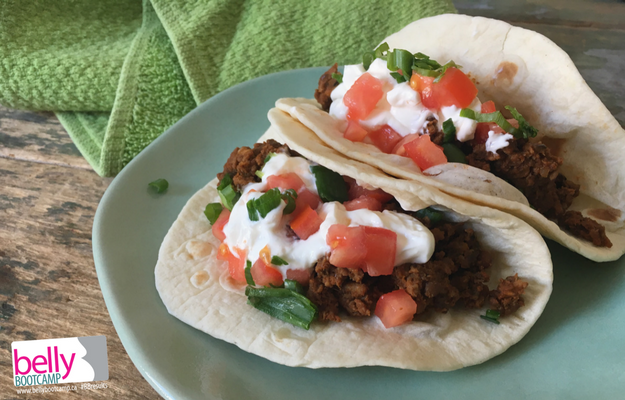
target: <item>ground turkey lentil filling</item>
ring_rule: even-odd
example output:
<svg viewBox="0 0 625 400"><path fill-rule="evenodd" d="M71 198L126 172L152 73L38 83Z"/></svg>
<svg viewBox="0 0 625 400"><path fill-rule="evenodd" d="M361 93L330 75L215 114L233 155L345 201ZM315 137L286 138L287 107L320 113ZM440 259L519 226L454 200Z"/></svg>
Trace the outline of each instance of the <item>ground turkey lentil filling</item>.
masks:
<svg viewBox="0 0 625 400"><path fill-rule="evenodd" d="M488 252L481 249L474 232L462 224L444 222L430 228L436 240L434 256L424 264L408 263L396 266L391 276L372 277L358 269L337 268L329 263L328 257L324 257L317 262L310 280L307 297L318 306L320 320L341 321L340 311L352 316L371 316L381 295L398 289L404 289L417 303L417 316L428 310L445 313L454 306L461 306L465 308L481 308L488 303L492 309L499 311L502 316L511 314L524 305L523 294L527 284L515 275L501 280L497 289L490 291L486 284L489 280L488 269L491 265L491 258ZM430 224L428 219L422 221L426 226Z"/></svg>
<svg viewBox="0 0 625 400"><path fill-rule="evenodd" d="M548 147L540 141L529 141L525 139L511 139L508 146L493 153L486 151L485 145L470 141L462 143L456 142L466 155L469 165L488 171L510 183L524 194L531 206L547 218L556 222L562 228L574 236L592 242L595 246L611 248L612 244L605 232L605 227L594 220L584 216L578 211L568 211L575 197L579 196L579 185L569 180L557 170L563 162L561 158L553 155ZM321 76L315 97L325 111L328 111L332 101L330 97L332 91L339 83L330 76L337 72L336 64ZM444 134L438 130L435 118L431 117L427 120L426 130L434 144L442 145Z"/></svg>
<svg viewBox="0 0 625 400"><path fill-rule="evenodd" d="M461 305L466 308L482 308L488 302L491 308L500 312L501 316L509 315L524 305L523 294L527 284L515 275L501 280L497 289L490 291L486 283L490 280L487 270L491 265L491 258L488 252L481 249L473 230L460 223L442 222L434 225L427 217L419 220L433 233L435 240L435 251L430 260L424 264L408 263L394 267L392 275L372 277L360 269L339 268L330 264L328 256L322 257L314 266L307 290L307 297L318 306L320 320L341 322L340 313L361 317L371 316L381 295L402 288L417 302L417 316L428 310L445 313L454 306ZM261 170L268 153L280 152L295 156L299 156L287 146L271 140L255 144L253 148L246 147L236 148L229 157L222 172L217 175L220 180L228 173L239 191L247 184L261 181L255 172ZM408 214L394 199L383 205L384 209ZM300 240L288 225L287 235L293 240Z"/></svg>

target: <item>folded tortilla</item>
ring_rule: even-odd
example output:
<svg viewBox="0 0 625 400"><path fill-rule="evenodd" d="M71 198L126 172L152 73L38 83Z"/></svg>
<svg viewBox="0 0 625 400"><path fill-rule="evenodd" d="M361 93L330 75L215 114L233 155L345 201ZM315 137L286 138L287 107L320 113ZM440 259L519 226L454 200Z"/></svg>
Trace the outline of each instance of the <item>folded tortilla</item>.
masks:
<svg viewBox="0 0 625 400"><path fill-rule="evenodd" d="M387 330L377 317L361 318L342 316L343 322L313 322L308 331L271 317L247 304L243 288L230 279L226 263L215 259L219 242L212 234L210 225L203 213L206 204L220 200L216 190L217 180L213 180L190 199L167 234L161 246L155 272L156 287L169 312L184 322L215 337L234 344L244 350L281 364L313 368L376 365L418 370L447 371L483 362L501 353L523 337L540 316L551 294L553 278L550 254L540 235L523 221L499 211L471 204L418 184L391 178L374 168L347 158L323 144L314 133L281 111L274 109L268 114L273 125L260 141L272 138L284 143L307 158L340 173L354 178L363 186L381 188L396 197L404 209L415 211L434 204L452 221L466 221L467 226L474 229L482 246L491 253L493 259L490 284L493 290L500 279L518 273L521 278L529 283L524 295L525 305L511 315L501 319L500 326L484 321L479 316L484 310L451 309L447 314L425 312L415 321Z"/></svg>
<svg viewBox="0 0 625 400"><path fill-rule="evenodd" d="M539 129L539 138L552 147L563 160L560 172L580 186L580 195L568 210L580 211L605 226L607 236L613 244L612 248L600 247L571 235L530 207L517 190L491 173L466 165L452 163L441 166L435 175L427 176L408 158L382 152L373 145L351 142L343 137L344 124L319 109L315 101L304 99L281 99L275 105L314 131L326 144L350 158L373 165L394 176L426 184L474 203L500 209L526 221L545 236L594 261L608 261L617 259L625 253L625 170L622 159L625 149L625 131L584 81L568 55L554 43L536 32L512 26L501 21L479 17L446 14L416 21L385 39L391 49L399 48L414 52L422 52L442 62L453 60L475 81L481 99L517 108L530 123Z"/></svg>

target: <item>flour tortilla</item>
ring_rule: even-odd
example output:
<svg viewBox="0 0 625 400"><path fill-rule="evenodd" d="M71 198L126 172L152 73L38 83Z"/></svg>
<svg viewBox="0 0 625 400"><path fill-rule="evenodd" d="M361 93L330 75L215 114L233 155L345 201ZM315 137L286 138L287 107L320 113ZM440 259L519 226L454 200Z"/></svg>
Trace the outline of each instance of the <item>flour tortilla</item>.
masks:
<svg viewBox="0 0 625 400"><path fill-rule="evenodd" d="M497 105L513 105L540 131L540 136L560 141L563 161L560 171L568 178L581 185L581 196L575 200L571 208L595 219L606 227L606 234L613 244L612 248L598 247L569 234L528 206L510 197L509 187L496 180L489 184L490 190L482 184L482 179L470 181L459 178L453 179L453 174L425 176L409 158L385 154L372 145L352 142L343 138L343 125L318 108L312 101L304 99L282 99L275 104L278 108L289 113L315 132L328 145L351 158L373 165L395 176L433 186L445 192L472 202L506 211L526 221L545 236L594 261L609 261L617 259L625 253L625 168L621 160L625 152L625 132L583 79L566 53L551 41L538 33L513 26L501 21L479 17L446 14L416 21L384 40L392 48L406 49L412 52L422 52L441 62L453 60L462 66L463 71L475 80L481 99L494 100ZM484 173L475 168L468 166L477 176Z"/></svg>
<svg viewBox="0 0 625 400"><path fill-rule="evenodd" d="M211 233L211 226L202 213L206 204L219 201L215 179L194 195L185 206L163 241L155 271L156 287L169 312L184 322L217 338L233 343L242 349L281 364L313 368L376 365L418 370L447 371L483 362L501 353L523 337L541 314L551 293L553 277L549 251L541 237L525 223L507 214L454 199L442 193L411 188L412 194L404 191L405 182L386 176L377 169L346 158L322 144L314 134L284 113L274 109L270 113L272 127L264 138L271 137L285 143L305 157L340 173L355 178L362 185L381 187L397 197L405 209L417 210L429 205L444 204L448 207L439 207L451 220L464 221L475 230L482 244L494 256L491 271L491 288L495 287L499 279L518 273L529 285L524 296L526 305L514 314L501 320L501 325L490 324L478 317L484 310L452 310L446 314L427 312L416 322L386 330L377 317L365 318L343 317L343 322L313 322L309 331L295 327L265 314L248 305L242 289L229 278L226 265L215 258L219 242Z"/></svg>

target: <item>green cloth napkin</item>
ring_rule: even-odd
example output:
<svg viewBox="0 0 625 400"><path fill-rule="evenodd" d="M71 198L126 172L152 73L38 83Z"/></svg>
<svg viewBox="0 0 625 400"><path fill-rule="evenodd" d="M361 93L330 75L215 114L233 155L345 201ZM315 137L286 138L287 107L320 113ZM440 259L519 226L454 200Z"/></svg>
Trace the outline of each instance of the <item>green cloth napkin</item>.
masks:
<svg viewBox="0 0 625 400"><path fill-rule="evenodd" d="M134 157L165 130L203 101L232 85L276 71L315 66L339 65L360 62L363 51L374 47L380 40L414 20L455 10L450 1L430 0L338 1L332 0L143 0L66 0L44 1L3 0L0 4L0 104L12 108L54 111L79 149L98 174L105 176L115 175Z"/></svg>

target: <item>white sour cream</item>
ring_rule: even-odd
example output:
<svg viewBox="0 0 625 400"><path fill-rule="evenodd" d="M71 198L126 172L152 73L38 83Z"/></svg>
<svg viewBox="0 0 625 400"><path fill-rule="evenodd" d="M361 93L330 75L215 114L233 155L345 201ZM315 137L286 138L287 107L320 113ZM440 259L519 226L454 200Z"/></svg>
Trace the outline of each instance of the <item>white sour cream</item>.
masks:
<svg viewBox="0 0 625 400"><path fill-rule="evenodd" d="M492 130L488 132L488 138L485 144L486 151L493 153L497 153L498 150L508 146L508 141L514 137L511 134L507 133L504 134L496 133Z"/></svg>
<svg viewBox="0 0 625 400"><path fill-rule="evenodd" d="M344 66L343 82L336 87L331 94L332 102L329 112L332 116L340 120L346 120L348 110L343 101L344 96L358 78L366 72L376 78L382 81L384 94L367 119L359 121L361 125L368 129L373 129L387 124L402 136L415 133L424 134L428 118L432 116L436 119L441 130L443 121L451 118L456 128L458 140L465 141L473 139L477 122L470 119L459 116L460 109L454 106L444 107L439 110L431 110L422 105L418 92L412 89L408 82L398 83L390 74L385 60L377 59L371 63L369 69L365 71L362 64ZM481 102L476 97L469 107L477 112L481 110Z"/></svg>
<svg viewBox="0 0 625 400"><path fill-rule="evenodd" d="M246 205L247 201L260 197L267 189L267 176L296 172L312 192L317 193L314 175L310 171L311 162L300 157L289 157L283 154L279 154L270 159L264 166L262 182L249 184L244 188L241 198L234 206L228 223L224 226L225 242L231 249L235 247L247 250L247 259L254 263L259 257L259 253L265 246L269 247L272 256L276 255L286 260L290 264L283 266L275 266L285 278L287 269L311 269L317 260L332 250L326 242L326 236L329 229L333 224L380 227L391 230L397 234L396 265L408 262L425 263L434 252L434 238L431 232L415 219L407 215L389 211L377 212L366 209L347 211L343 205L337 202L322 203L317 210L323 221L318 231L305 240L296 240L286 236L286 226L292 217L282 213L285 206L284 200L280 205L258 221L250 221Z"/></svg>

